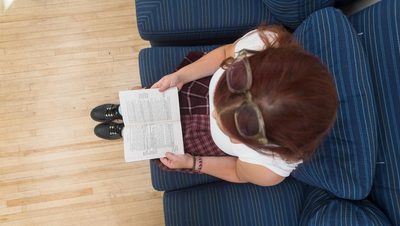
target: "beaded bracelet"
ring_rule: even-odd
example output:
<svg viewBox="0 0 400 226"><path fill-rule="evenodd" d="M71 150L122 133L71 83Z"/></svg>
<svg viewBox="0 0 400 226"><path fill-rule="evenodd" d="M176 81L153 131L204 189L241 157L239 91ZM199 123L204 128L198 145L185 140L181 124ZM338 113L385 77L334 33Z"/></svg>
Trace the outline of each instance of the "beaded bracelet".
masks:
<svg viewBox="0 0 400 226"><path fill-rule="evenodd" d="M202 169L202 165L203 161L202 163L202 157L200 156L198 156L198 160L199 164L198 169L196 171L200 173Z"/></svg>

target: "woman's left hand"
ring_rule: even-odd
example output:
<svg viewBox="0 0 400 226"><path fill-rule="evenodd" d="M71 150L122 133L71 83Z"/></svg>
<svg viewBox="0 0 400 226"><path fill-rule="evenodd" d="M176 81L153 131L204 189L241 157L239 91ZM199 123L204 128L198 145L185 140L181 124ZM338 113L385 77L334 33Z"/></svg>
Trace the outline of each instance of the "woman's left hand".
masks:
<svg viewBox="0 0 400 226"><path fill-rule="evenodd" d="M193 165L193 159L192 155L188 154L180 154L178 155L170 152L166 152L166 157L160 158L160 161L166 166L171 169L191 169Z"/></svg>

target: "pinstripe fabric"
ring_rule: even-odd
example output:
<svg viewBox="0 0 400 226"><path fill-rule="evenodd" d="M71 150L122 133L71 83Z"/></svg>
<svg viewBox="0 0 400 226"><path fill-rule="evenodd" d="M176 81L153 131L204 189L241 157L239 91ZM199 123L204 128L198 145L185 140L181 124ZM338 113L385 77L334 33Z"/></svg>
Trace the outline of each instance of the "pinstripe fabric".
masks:
<svg viewBox="0 0 400 226"><path fill-rule="evenodd" d="M142 86L146 86L159 80L161 77L174 71L184 57L191 51L198 51L207 52L217 47L218 46L206 46L184 47L155 47L143 49L139 52L139 67L141 82Z"/></svg>
<svg viewBox="0 0 400 226"><path fill-rule="evenodd" d="M345 16L338 10L331 8L325 8L314 13L295 30L295 35L304 48L317 56L325 63L332 74L336 85L340 104L337 115L337 120L331 132L318 149L312 160L301 165L292 174L295 178L314 186L327 190L339 197L349 199L363 199L369 194L372 184L376 158L376 122L375 105L372 95L371 79L364 52L355 32Z"/></svg>
<svg viewBox="0 0 400 226"><path fill-rule="evenodd" d="M359 36L365 48L371 66L372 74L372 78L378 112L378 149L376 171L375 177L370 199L380 207L389 217L395 225L400 225L400 117L400 25L400 2L397 0L384 0L352 16L350 19L360 36Z"/></svg>
<svg viewBox="0 0 400 226"><path fill-rule="evenodd" d="M323 226L382 226L391 225L390 221L387 218L374 204L367 200L358 201L354 201L339 199L332 195L324 191L317 188L313 188L307 191L307 196L304 203L305 203L299 225L304 226L316 226L314 225Z"/></svg>
<svg viewBox="0 0 400 226"><path fill-rule="evenodd" d="M257 26L262 22L273 22L274 20L264 5L261 0L197 0L193 1L183 0L175 0L171 1L165 0L136 0L136 8L137 22L140 35L143 39L160 42L164 42L205 39L212 40L233 37L239 38L246 32Z"/></svg>
<svg viewBox="0 0 400 226"><path fill-rule="evenodd" d="M326 7L333 6L335 1L336 0L263 0L266 5L268 9L275 18L278 21L292 29L294 29L306 18L313 12L319 9Z"/></svg>
<svg viewBox="0 0 400 226"><path fill-rule="evenodd" d="M298 225L298 221L301 211L305 185L291 178L278 185L271 187L262 187L249 184L233 184L225 182L218 182L193 188L170 192L165 192L164 197L164 204L165 222L167 226L255 226L268 225L291 226Z"/></svg>
<svg viewBox="0 0 400 226"><path fill-rule="evenodd" d="M151 178L154 189L161 191L170 191L185 188L217 181L221 180L220 179L204 174L192 174L181 172L165 171L160 168L156 162L156 160L150 160Z"/></svg>

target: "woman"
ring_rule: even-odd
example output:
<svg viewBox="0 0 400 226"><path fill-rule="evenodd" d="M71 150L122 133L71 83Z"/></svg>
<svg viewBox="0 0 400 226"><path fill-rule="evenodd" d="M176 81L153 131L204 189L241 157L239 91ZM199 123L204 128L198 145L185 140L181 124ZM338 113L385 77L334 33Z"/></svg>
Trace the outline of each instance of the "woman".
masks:
<svg viewBox="0 0 400 226"><path fill-rule="evenodd" d="M271 186L282 182L302 161L310 158L334 122L338 103L335 89L331 76L325 67L317 58L306 52L295 42L290 33L278 26L268 26L250 32L234 43L217 48L193 63L188 65L173 73L165 76L151 87L163 91L176 85L180 90L183 85L213 74L209 87L210 127L211 136L217 147L230 156L196 156L188 154L182 155L168 153L160 161L170 169L193 169L198 172L205 173L231 182L242 183L251 183L263 186Z"/></svg>

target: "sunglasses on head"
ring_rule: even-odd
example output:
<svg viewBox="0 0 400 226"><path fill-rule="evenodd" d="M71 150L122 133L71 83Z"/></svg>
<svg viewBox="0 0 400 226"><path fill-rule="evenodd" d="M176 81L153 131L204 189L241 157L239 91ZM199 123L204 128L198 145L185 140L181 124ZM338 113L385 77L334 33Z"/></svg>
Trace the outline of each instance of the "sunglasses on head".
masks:
<svg viewBox="0 0 400 226"><path fill-rule="evenodd" d="M255 51L241 50L236 58L227 58L222 67L225 71L228 89L234 94L243 95L247 98L244 101L235 111L234 115L235 125L238 132L242 137L256 141L261 144L265 145L269 143L265 133L265 123L260 109L257 104L253 102L250 90L252 83L252 73L250 64L248 60L247 55ZM270 145L274 147L280 147L277 145Z"/></svg>

